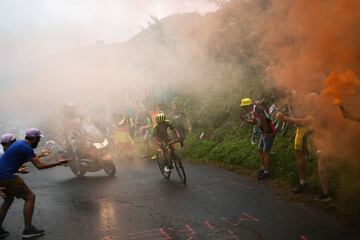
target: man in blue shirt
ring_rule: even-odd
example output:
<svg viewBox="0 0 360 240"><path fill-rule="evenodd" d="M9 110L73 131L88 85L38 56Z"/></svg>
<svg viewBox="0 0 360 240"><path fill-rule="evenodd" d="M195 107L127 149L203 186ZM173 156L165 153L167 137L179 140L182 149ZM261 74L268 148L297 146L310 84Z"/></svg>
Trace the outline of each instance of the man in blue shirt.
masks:
<svg viewBox="0 0 360 240"><path fill-rule="evenodd" d="M33 163L39 170L54 167L69 162L68 160L64 160L54 163L43 163L39 158L48 154L45 151L38 155L34 154L34 150L38 145L42 136L39 129L32 128L27 130L25 140L15 142L7 149L0 159L0 186L5 188L3 191L5 195L4 201L0 208L0 235L5 236L10 234L2 228L2 224L9 209L15 197L25 199L24 210L24 214L25 228L23 232L23 238L30 238L36 236L43 235L45 231L36 229L32 224L32 218L35 201L35 195L19 176L15 175L18 171L19 167L28 162Z"/></svg>

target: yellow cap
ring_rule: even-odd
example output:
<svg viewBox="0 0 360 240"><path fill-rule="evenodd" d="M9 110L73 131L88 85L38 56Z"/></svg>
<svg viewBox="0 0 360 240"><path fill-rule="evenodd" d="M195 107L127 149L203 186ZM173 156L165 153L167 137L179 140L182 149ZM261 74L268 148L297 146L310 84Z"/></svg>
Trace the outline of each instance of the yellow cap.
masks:
<svg viewBox="0 0 360 240"><path fill-rule="evenodd" d="M249 98L243 98L241 101L240 106L243 107L251 105L253 103L251 99Z"/></svg>

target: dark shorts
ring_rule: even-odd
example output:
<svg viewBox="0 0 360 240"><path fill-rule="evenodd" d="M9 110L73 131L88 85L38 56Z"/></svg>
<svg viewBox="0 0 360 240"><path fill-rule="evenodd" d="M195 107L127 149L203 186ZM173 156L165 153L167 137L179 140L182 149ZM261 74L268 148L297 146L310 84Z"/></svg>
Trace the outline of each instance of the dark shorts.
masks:
<svg viewBox="0 0 360 240"><path fill-rule="evenodd" d="M271 151L275 136L275 135L272 134L267 136L266 137L262 134L260 138L258 149L263 151L264 152L269 152Z"/></svg>
<svg viewBox="0 0 360 240"><path fill-rule="evenodd" d="M13 179L9 180L0 180L0 187L4 187L5 189L3 191L7 197L11 197L10 196L18 198L26 199L26 197L30 194L32 194L32 192L29 188L25 183L21 177L17 176Z"/></svg>

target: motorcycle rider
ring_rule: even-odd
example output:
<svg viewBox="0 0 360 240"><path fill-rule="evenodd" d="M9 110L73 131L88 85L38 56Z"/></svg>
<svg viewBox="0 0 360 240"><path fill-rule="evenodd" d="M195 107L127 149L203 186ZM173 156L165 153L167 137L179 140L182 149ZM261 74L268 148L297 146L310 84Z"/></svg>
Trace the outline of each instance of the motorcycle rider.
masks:
<svg viewBox="0 0 360 240"><path fill-rule="evenodd" d="M67 103L63 108L63 130L64 136L63 136L67 152L78 154L84 156L88 156L89 152L84 147L85 143L85 139L86 131L84 134L84 123L85 119L83 115L80 114L78 110L76 105L72 103Z"/></svg>
<svg viewBox="0 0 360 240"><path fill-rule="evenodd" d="M99 156L99 151L96 150L92 145L93 142L98 142L101 135L100 130L93 125L89 119L85 119L79 112L77 108L74 104L66 104L63 109L63 113L64 117L63 121L65 145L68 153L70 153L75 159L71 164L70 168L74 171L78 172L83 167L87 167L84 165L75 160L82 158L93 160L96 160L100 158L105 158L105 160L109 160L112 157L107 154L103 156Z"/></svg>

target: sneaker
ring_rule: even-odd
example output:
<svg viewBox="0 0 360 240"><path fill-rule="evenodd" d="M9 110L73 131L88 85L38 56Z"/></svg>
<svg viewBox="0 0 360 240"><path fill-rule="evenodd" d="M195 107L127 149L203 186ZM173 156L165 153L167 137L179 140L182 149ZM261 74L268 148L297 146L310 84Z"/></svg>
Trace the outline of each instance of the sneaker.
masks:
<svg viewBox="0 0 360 240"><path fill-rule="evenodd" d="M299 184L293 189L293 193L296 194L301 194L305 192L306 188L306 184Z"/></svg>
<svg viewBox="0 0 360 240"><path fill-rule="evenodd" d="M270 174L269 173L265 173L264 171L264 173L258 176L258 180L265 180L269 178L270 176Z"/></svg>
<svg viewBox="0 0 360 240"><path fill-rule="evenodd" d="M256 173L257 178L258 177L264 173L264 169L259 169Z"/></svg>
<svg viewBox="0 0 360 240"><path fill-rule="evenodd" d="M9 232L5 230L5 229L1 227L0 230L0 238L4 238L9 235Z"/></svg>
<svg viewBox="0 0 360 240"><path fill-rule="evenodd" d="M24 239L29 238L35 237L36 236L40 236L45 234L45 232L46 231L37 229L33 226L30 227L32 228L25 229L23 232L22 236Z"/></svg>
<svg viewBox="0 0 360 240"><path fill-rule="evenodd" d="M167 166L164 167L164 172L169 173L171 172L171 169Z"/></svg>
<svg viewBox="0 0 360 240"><path fill-rule="evenodd" d="M328 202L332 200L331 196L327 193L322 192L319 197L316 198L317 201Z"/></svg>

